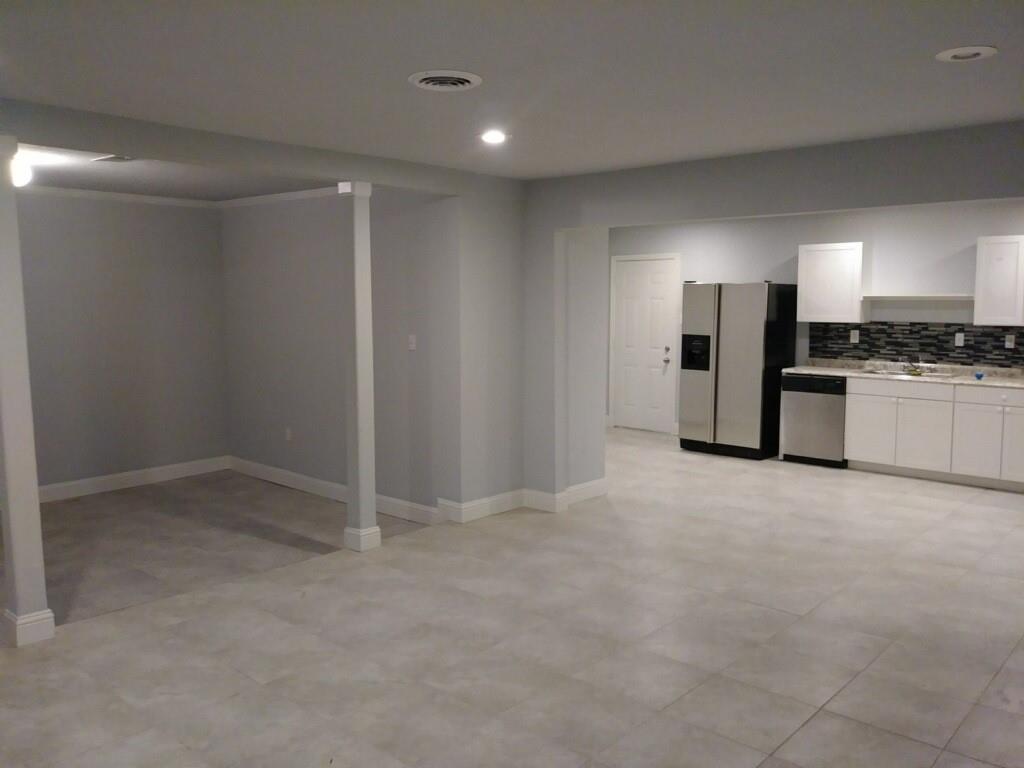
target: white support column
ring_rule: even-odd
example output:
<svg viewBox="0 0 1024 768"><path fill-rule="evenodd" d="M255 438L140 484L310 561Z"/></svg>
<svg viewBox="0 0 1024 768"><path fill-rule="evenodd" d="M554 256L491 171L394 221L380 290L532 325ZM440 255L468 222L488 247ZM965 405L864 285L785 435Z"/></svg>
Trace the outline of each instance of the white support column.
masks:
<svg viewBox="0 0 1024 768"><path fill-rule="evenodd" d="M0 140L0 448L2 452L2 488L0 494L4 538L6 601L0 621L7 643L18 646L51 638L54 634L54 616L48 608L44 569L32 406L31 399L22 270L15 195L9 172L10 160L18 149L14 137L2 136Z"/></svg>
<svg viewBox="0 0 1024 768"><path fill-rule="evenodd" d="M344 543L349 550L364 551L381 545L381 534L376 517L375 447L372 302L370 223L370 206L371 184L363 182L339 183L339 194L351 195L353 243L349 316L353 335L346 364L347 514Z"/></svg>

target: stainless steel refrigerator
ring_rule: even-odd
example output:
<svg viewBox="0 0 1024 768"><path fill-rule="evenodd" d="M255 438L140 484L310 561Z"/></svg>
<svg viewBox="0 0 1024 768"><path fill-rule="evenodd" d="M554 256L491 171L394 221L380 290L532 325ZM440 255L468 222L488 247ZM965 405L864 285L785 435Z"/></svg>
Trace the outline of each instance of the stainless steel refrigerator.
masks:
<svg viewBox="0 0 1024 768"><path fill-rule="evenodd" d="M681 363L679 382L679 435L681 448L759 459L778 455L782 368L794 365L796 336L796 286L770 283L731 284L685 283L683 287Z"/></svg>

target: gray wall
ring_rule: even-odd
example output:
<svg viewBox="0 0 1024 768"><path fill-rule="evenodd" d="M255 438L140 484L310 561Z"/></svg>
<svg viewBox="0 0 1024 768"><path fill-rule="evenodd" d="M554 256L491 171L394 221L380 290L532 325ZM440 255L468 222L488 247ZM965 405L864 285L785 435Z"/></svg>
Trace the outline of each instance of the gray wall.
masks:
<svg viewBox="0 0 1024 768"><path fill-rule="evenodd" d="M569 470L569 455L584 449L569 440L569 401L580 389L605 388L605 380L579 380L568 362L566 329L571 326L565 268L554 248L554 233L564 228L629 226L699 219L811 212L918 203L1024 196L1024 121L962 129L675 164L656 167L533 182L528 184L524 236L524 468L525 486L551 492L598 477L604 468L596 464ZM895 271L885 279L895 282L903 278ZM594 327L594 334L606 334L605 328ZM590 402L599 402L598 396L586 395Z"/></svg>
<svg viewBox="0 0 1024 768"><path fill-rule="evenodd" d="M18 193L18 210L25 284L28 337L40 483L47 484L222 455L227 452L225 417L225 373L219 212L211 210L75 197L35 190Z"/></svg>
<svg viewBox="0 0 1024 768"><path fill-rule="evenodd" d="M470 501L522 488L522 423L521 418L522 282L520 234L521 211L518 205L477 197L459 197L460 376L462 477L460 493L451 500Z"/></svg>
<svg viewBox="0 0 1024 768"><path fill-rule="evenodd" d="M460 479L459 344L458 246L456 236L457 200L376 187L371 198L371 232L374 332L374 358L377 486L380 494L432 506L438 498L453 498L458 492ZM416 350L408 350L409 335L416 335Z"/></svg>
<svg viewBox="0 0 1024 768"><path fill-rule="evenodd" d="M329 481L344 483L346 474L346 446L344 424L343 340L346 335L345 295L347 290L342 266L352 243L350 197L330 196L232 208L223 211L223 238L228 386L228 434L232 455ZM285 433L290 427L293 440L286 442Z"/></svg>

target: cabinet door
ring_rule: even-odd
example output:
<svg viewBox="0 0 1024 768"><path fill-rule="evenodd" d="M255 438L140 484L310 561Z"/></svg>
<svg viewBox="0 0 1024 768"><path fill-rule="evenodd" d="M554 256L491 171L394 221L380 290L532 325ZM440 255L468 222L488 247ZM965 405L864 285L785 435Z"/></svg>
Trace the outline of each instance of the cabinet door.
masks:
<svg viewBox="0 0 1024 768"><path fill-rule="evenodd" d="M905 467L945 472L950 472L951 459L953 416L953 402L899 398L896 438L896 465Z"/></svg>
<svg viewBox="0 0 1024 768"><path fill-rule="evenodd" d="M977 247L974 317L974 325L1006 325L1017 326L1024 325L1024 236L979 237Z"/></svg>
<svg viewBox="0 0 1024 768"><path fill-rule="evenodd" d="M1002 443L1002 464L1001 479L1024 482L1024 408L1018 407L1005 407Z"/></svg>
<svg viewBox="0 0 1024 768"><path fill-rule="evenodd" d="M799 245L798 270L798 301L797 320L801 322L813 322L858 323L862 321L861 305L862 295L862 242L807 245Z"/></svg>
<svg viewBox="0 0 1024 768"><path fill-rule="evenodd" d="M870 462L882 464L893 464L895 460L897 414L897 398L884 396L848 394L846 398L845 443L845 458L849 460Z"/></svg>
<svg viewBox="0 0 1024 768"><path fill-rule="evenodd" d="M965 403L960 402L955 405L951 472L960 474L992 478L1000 478L1003 436L1003 410L1002 406Z"/></svg>

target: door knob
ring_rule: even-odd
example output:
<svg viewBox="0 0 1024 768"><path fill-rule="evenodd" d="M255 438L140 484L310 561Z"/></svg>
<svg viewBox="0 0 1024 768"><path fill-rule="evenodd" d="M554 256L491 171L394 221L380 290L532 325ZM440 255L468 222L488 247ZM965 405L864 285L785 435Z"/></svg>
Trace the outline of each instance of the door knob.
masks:
<svg viewBox="0 0 1024 768"><path fill-rule="evenodd" d="M667 356L663 358L663 363L666 364L671 363L671 358L667 357Z"/></svg>

